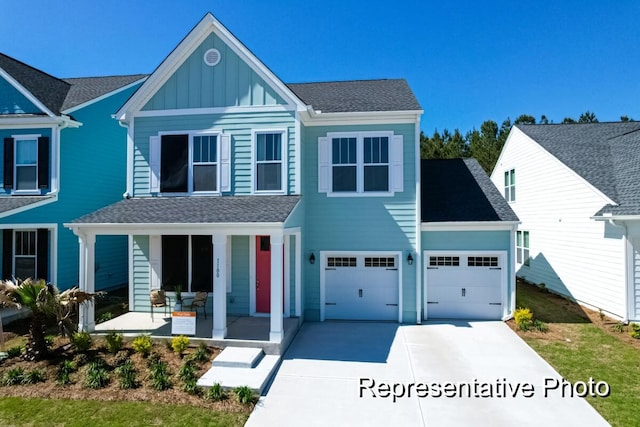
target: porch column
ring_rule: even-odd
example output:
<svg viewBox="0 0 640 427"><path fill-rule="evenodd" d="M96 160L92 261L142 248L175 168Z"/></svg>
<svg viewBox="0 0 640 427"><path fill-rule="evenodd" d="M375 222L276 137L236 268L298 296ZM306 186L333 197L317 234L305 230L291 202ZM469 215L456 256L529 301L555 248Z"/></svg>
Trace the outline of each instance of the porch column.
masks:
<svg viewBox="0 0 640 427"><path fill-rule="evenodd" d="M271 252L271 270L270 321L270 330L269 341L276 342L281 342L284 336L283 325L283 232L270 234Z"/></svg>
<svg viewBox="0 0 640 427"><path fill-rule="evenodd" d="M226 291L226 279L227 273L226 269L227 239L227 235L213 235L213 254L214 258L213 262L214 274L213 297L213 322L212 339L224 339L227 334L227 314Z"/></svg>
<svg viewBox="0 0 640 427"><path fill-rule="evenodd" d="M84 291L90 293L95 292L95 235L90 234L79 236L79 288ZM79 320L78 329L82 331L91 332L95 330L95 305L91 302L85 302L80 306L79 313Z"/></svg>

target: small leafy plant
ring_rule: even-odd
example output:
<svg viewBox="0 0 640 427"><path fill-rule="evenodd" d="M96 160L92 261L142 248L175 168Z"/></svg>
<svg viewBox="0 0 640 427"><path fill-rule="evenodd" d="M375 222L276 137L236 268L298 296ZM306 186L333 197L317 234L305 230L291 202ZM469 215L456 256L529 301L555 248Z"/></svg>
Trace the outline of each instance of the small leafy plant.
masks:
<svg viewBox="0 0 640 427"><path fill-rule="evenodd" d="M159 360L152 364L150 368L151 374L151 384L154 389L161 391L168 390L171 386L171 382L168 371L166 362Z"/></svg>
<svg viewBox="0 0 640 427"><path fill-rule="evenodd" d="M223 388L220 383L216 383L206 391L205 399L215 401L220 401L224 400L228 398L227 392Z"/></svg>
<svg viewBox="0 0 640 427"><path fill-rule="evenodd" d="M102 323L112 319L113 317L112 313L108 312L104 312L106 313L101 314L96 321L96 323Z"/></svg>
<svg viewBox="0 0 640 427"><path fill-rule="evenodd" d="M142 335L135 338L132 343L132 347L135 352L140 353L144 358L148 357L151 352L153 344L150 336Z"/></svg>
<svg viewBox="0 0 640 427"><path fill-rule="evenodd" d="M76 367L81 367L87 364L89 360L88 356L87 355L83 353L79 353L74 356L73 361Z"/></svg>
<svg viewBox="0 0 640 427"><path fill-rule="evenodd" d="M25 376L25 372L23 368L12 368L6 372L2 380L2 384L9 386L22 384L24 380Z"/></svg>
<svg viewBox="0 0 640 427"><path fill-rule="evenodd" d="M26 372L23 379L23 384L34 384L38 383L43 382L46 380L46 373L41 370L37 369L33 369L33 370Z"/></svg>
<svg viewBox="0 0 640 427"><path fill-rule="evenodd" d="M72 361L68 360L64 360L59 366L56 378L56 382L61 385L67 385L72 383L71 378L71 374L76 371L76 366Z"/></svg>
<svg viewBox="0 0 640 427"><path fill-rule="evenodd" d="M138 385L136 378L136 371L134 366L130 359L129 359L116 369L116 373L119 379L119 385L121 389L132 389L137 387Z"/></svg>
<svg viewBox="0 0 640 427"><path fill-rule="evenodd" d="M92 342L91 335L87 332L80 331L74 333L71 337L71 341L76 350L80 352L84 352L91 348Z"/></svg>
<svg viewBox="0 0 640 427"><path fill-rule="evenodd" d="M196 370L195 363L192 359L188 359L183 364L178 372L178 376L180 380L186 382L190 380L195 380L196 374Z"/></svg>
<svg viewBox="0 0 640 427"><path fill-rule="evenodd" d="M617 322L613 327L614 332L621 333L623 333L624 332L626 328L624 323L620 322Z"/></svg>
<svg viewBox="0 0 640 427"><path fill-rule="evenodd" d="M514 313L514 318L516 325L519 330L525 331L529 331L533 326L533 314L529 308L517 308Z"/></svg>
<svg viewBox="0 0 640 427"><path fill-rule="evenodd" d="M181 336L174 337L172 340L171 345L174 352L179 355L182 356L185 350L188 348L189 344L189 338L183 335L179 335Z"/></svg>
<svg viewBox="0 0 640 427"><path fill-rule="evenodd" d="M122 347L123 343L123 335L115 331L111 331L105 336L106 342L106 347L109 352L113 354L117 353Z"/></svg>
<svg viewBox="0 0 640 427"><path fill-rule="evenodd" d="M629 333L631 337L636 339L640 339L640 324L635 323L631 323L630 325L630 329L631 329Z"/></svg>
<svg viewBox="0 0 640 427"><path fill-rule="evenodd" d="M109 375L106 368L105 363L99 359L89 363L88 368L86 374L85 385L87 388L96 389L103 388L107 386L109 382Z"/></svg>
<svg viewBox="0 0 640 427"><path fill-rule="evenodd" d="M20 357L23 351L23 347L21 346L16 346L11 348L10 347L7 351L7 354L8 358Z"/></svg>
<svg viewBox="0 0 640 427"><path fill-rule="evenodd" d="M549 329L547 324L537 319L536 318L533 322L532 327L536 330L540 332L548 332Z"/></svg>
<svg viewBox="0 0 640 427"><path fill-rule="evenodd" d="M191 379L187 381L186 381L183 386L183 391L190 395L196 396L200 395L201 391L200 387L197 386L197 383L195 379Z"/></svg>
<svg viewBox="0 0 640 427"><path fill-rule="evenodd" d="M238 401L242 404L246 405L253 404L257 402L257 397L253 391L247 386L241 386L234 389L234 392Z"/></svg>
<svg viewBox="0 0 640 427"><path fill-rule="evenodd" d="M206 362L209 358L209 349L207 345L203 342L201 342L198 346L195 352L192 356L193 360L194 360L199 363L201 363Z"/></svg>

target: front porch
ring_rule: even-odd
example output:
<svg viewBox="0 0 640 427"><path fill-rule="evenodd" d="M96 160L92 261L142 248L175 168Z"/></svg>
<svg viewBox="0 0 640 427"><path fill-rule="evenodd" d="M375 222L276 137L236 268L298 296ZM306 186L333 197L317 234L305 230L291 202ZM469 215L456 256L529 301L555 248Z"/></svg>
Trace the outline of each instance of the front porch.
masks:
<svg viewBox="0 0 640 427"><path fill-rule="evenodd" d="M254 347L261 348L267 355L280 355L284 353L298 331L299 323L299 317L284 318L284 338L279 342L270 341L270 317L227 316L227 336L223 339L217 339L211 338L214 319L197 316L196 335L190 338L192 342L204 342L210 346L222 348L230 346L237 347ZM171 317L156 313L153 320L148 312L129 312L95 326L95 333L104 334L113 331L122 332L127 338L143 334L150 334L153 339L172 339L171 328Z"/></svg>

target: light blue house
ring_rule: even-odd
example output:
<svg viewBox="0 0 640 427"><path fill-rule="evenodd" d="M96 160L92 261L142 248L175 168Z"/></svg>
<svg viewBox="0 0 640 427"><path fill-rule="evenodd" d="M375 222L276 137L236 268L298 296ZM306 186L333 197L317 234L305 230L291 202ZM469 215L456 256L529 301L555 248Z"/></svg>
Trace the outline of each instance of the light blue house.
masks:
<svg viewBox="0 0 640 427"><path fill-rule="evenodd" d="M188 296L202 290L210 293L208 312L213 311L212 339L224 339L227 335L227 315L270 317L269 341L280 342L283 338L283 318L296 317L302 321L323 321L327 319L380 320L419 324L424 316L421 239L419 133L422 110L404 79L285 84L210 14L206 15L115 114L120 123L127 128L126 199L66 224L80 237L83 273L94 271L96 241L110 235L128 236L130 306L133 311L149 312L151 290L163 288L171 293L178 284ZM81 316L81 327L90 330L95 326L89 307ZM82 287L91 291L96 283L92 274L81 274ZM500 249L510 253L509 235Z"/></svg>
<svg viewBox="0 0 640 427"><path fill-rule="evenodd" d="M78 284L78 238L62 224L121 198L125 172L126 144L122 141L127 133L110 117L141 83L145 75L87 78L59 79L0 53L0 140L4 146L0 153L0 228L2 236L1 257L3 278L43 278L65 289ZM96 257L95 274L97 288L101 289L125 283L127 279L126 239L106 237Z"/></svg>

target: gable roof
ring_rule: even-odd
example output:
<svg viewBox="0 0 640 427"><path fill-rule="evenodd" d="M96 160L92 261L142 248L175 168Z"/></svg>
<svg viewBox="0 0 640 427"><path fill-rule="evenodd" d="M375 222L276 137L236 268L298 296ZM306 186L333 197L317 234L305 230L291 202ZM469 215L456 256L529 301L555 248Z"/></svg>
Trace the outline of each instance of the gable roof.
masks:
<svg viewBox="0 0 640 427"><path fill-rule="evenodd" d="M94 77L59 79L8 56L0 53L0 68L27 91L49 111L43 111L43 114L50 113L54 115L62 115L67 110L108 94L147 77L141 74L120 76Z"/></svg>
<svg viewBox="0 0 640 427"><path fill-rule="evenodd" d="M314 110L325 113L342 112L404 111L416 111L422 109L405 79L383 79L381 80L363 80L286 84L305 104L312 106Z"/></svg>
<svg viewBox="0 0 640 427"><path fill-rule="evenodd" d="M496 221L517 222L519 219L479 164L476 159L437 159L421 160L421 222L483 222Z"/></svg>
<svg viewBox="0 0 640 427"><path fill-rule="evenodd" d="M596 214L610 213L620 215L631 215L640 214L640 122L612 122L608 123L561 124L539 125L516 125L519 129L580 176L612 200L616 202L618 206L608 205Z"/></svg>

